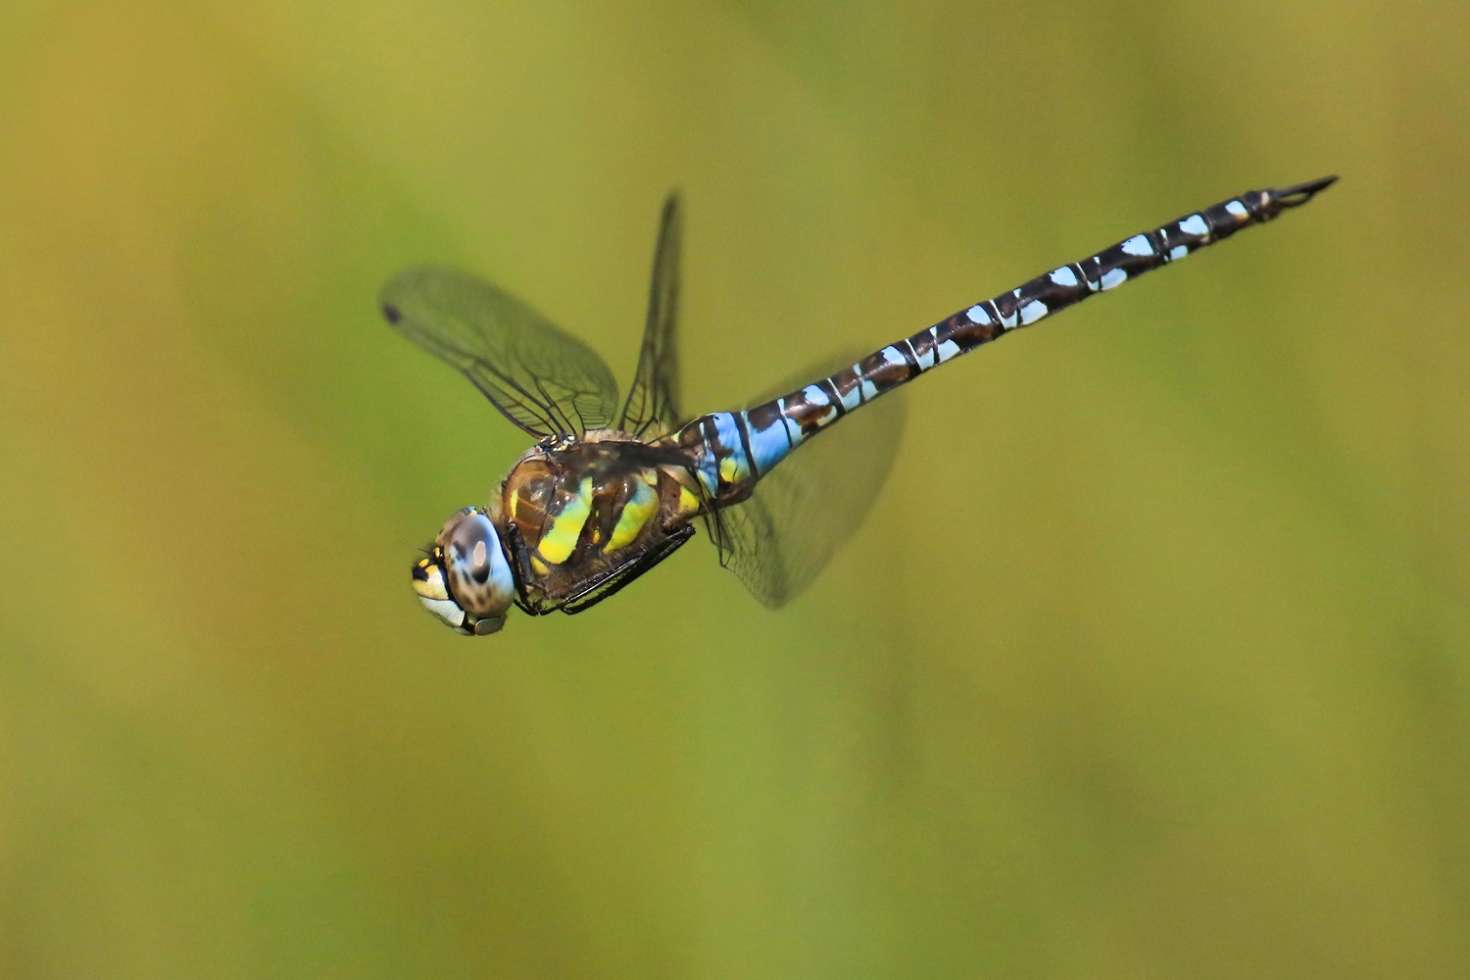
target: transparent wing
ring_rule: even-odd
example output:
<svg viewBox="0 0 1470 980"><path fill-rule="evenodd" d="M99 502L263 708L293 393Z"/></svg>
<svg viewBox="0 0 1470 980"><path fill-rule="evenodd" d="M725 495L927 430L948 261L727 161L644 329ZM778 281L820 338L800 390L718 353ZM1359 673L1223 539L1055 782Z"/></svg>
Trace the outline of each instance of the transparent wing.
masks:
<svg viewBox="0 0 1470 980"><path fill-rule="evenodd" d="M673 430L683 420L678 407L678 372L676 334L678 308L681 218L678 197L671 193L664 204L655 255L646 325L634 382L629 393L617 427L638 437L654 437Z"/></svg>
<svg viewBox="0 0 1470 980"><path fill-rule="evenodd" d="M752 496L740 504L720 509L711 529L724 566L732 570L755 597L768 607L779 608L809 586L848 540L856 535L873 506L892 467L903 428L905 414L901 391L885 395L879 403L852 414L811 440L759 481ZM799 374L773 393L794 390L842 361L835 357L821 368Z"/></svg>
<svg viewBox="0 0 1470 980"><path fill-rule="evenodd" d="M475 276L451 268L426 266L406 269L391 280L378 295L384 316L397 331L462 372L502 413L527 433L539 438L561 434L581 435L588 429L608 426L617 408L616 380L597 353L519 300Z"/></svg>

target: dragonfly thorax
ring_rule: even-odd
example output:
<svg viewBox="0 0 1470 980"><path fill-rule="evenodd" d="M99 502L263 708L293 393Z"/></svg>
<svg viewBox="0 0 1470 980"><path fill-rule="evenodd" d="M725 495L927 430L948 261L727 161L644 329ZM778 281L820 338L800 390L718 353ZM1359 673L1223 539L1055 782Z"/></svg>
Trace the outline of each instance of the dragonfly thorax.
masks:
<svg viewBox="0 0 1470 980"><path fill-rule="evenodd" d="M617 431L601 430L575 440L536 446L520 458L501 486L498 516L508 538L508 550L529 601L537 607L554 607L574 597L580 588L607 576L658 547L697 511L697 501L688 488L693 479L660 462L670 454Z"/></svg>

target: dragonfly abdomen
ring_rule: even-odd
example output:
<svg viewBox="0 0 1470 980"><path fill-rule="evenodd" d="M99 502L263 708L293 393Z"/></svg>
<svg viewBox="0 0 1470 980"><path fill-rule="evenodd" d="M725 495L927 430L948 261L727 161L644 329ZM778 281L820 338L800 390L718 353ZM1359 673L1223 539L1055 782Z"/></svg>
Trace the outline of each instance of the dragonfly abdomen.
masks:
<svg viewBox="0 0 1470 980"><path fill-rule="evenodd" d="M712 495L721 500L743 498L757 481L800 445L847 413L977 347L1050 316L1097 293L1109 291L1146 273L1231 236L1241 229L1270 220L1286 208L1300 206L1336 180L1330 177L1282 189L1250 191L1129 237L1082 260L1063 264L1010 290L974 304L921 331L883 347L847 367L786 394L743 411L714 413L689 422L674 438L701 459L700 477Z"/></svg>

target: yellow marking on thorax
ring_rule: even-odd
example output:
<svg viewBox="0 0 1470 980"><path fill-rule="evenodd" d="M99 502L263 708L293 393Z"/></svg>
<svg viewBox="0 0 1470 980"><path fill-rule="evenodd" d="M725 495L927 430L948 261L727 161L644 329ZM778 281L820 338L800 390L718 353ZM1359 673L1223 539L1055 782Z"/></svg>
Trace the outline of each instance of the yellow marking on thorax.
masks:
<svg viewBox="0 0 1470 980"><path fill-rule="evenodd" d="M678 504L680 516L686 516L697 513L701 507L698 499L688 488L681 485Z"/></svg>
<svg viewBox="0 0 1470 980"><path fill-rule="evenodd" d="M634 489L632 494L623 506L617 522L603 550L608 554L625 547L634 540L657 510L658 497L646 482L640 480L634 483Z"/></svg>
<svg viewBox="0 0 1470 980"><path fill-rule="evenodd" d="M549 564L560 564L567 559L575 548L590 512L592 492L592 479L588 477L582 480L577 495L566 500L559 513L550 519L550 526L543 534L537 548L540 557Z"/></svg>

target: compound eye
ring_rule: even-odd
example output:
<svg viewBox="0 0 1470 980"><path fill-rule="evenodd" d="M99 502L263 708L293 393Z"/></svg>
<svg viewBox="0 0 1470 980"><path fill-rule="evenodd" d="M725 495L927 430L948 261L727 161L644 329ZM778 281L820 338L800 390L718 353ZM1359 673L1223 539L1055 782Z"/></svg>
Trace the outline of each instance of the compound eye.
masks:
<svg viewBox="0 0 1470 980"><path fill-rule="evenodd" d="M491 572L491 547L498 549L498 537L493 525L483 513L472 512L463 515L454 525L449 537L449 551L455 562L466 577L478 584L485 584Z"/></svg>
<svg viewBox="0 0 1470 980"><path fill-rule="evenodd" d="M483 585L488 579L491 571L488 554L488 543L483 538L475 541L471 549L469 559L469 567L470 577L477 583Z"/></svg>
<svg viewBox="0 0 1470 980"><path fill-rule="evenodd" d="M494 525L483 511L471 508L455 516L441 532L440 540L447 556L446 569L452 594L474 618L493 618L503 615L514 595L514 581L500 545L499 537Z"/></svg>

